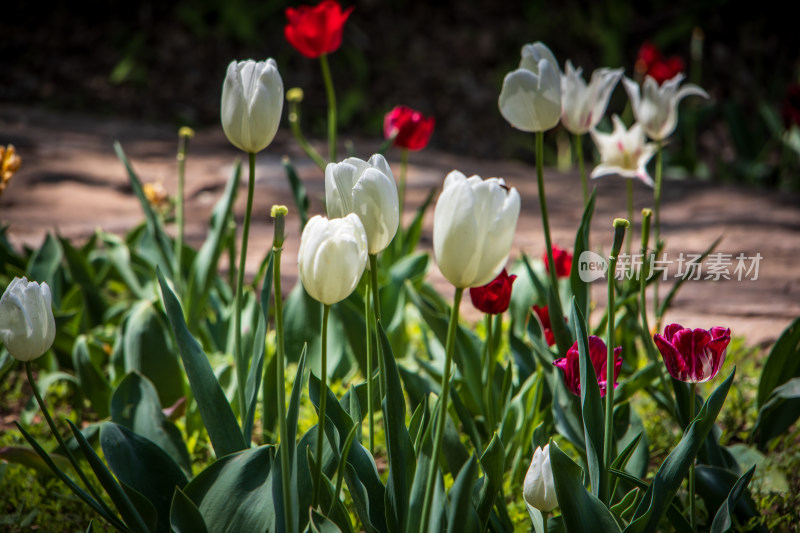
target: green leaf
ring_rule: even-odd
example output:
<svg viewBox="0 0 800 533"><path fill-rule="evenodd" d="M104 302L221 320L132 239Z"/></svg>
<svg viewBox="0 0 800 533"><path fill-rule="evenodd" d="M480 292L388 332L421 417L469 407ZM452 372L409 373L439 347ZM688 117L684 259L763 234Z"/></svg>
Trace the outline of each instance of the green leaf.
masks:
<svg viewBox="0 0 800 533"><path fill-rule="evenodd" d="M505 466L506 453L501 438L500 440L496 432L480 459L480 463L484 473L483 482L478 497L476 508L481 532L485 530L497 497L502 488ZM454 524L451 520L450 524Z"/></svg>
<svg viewBox="0 0 800 533"><path fill-rule="evenodd" d="M253 339L252 356L245 386L245 400L246 404L243 417L244 423L243 432L244 440L249 443L252 439L252 433L256 409L263 371L266 339L266 321L267 317L262 311L257 311L257 325ZM271 274L272 270L272 257L269 262L268 273ZM262 309L265 304L262 301Z"/></svg>
<svg viewBox="0 0 800 533"><path fill-rule="evenodd" d="M673 500L666 512L667 516L677 533L693 533L691 525L687 519L682 515L682 510L677 507ZM629 488L633 487L639 489L643 492L647 491L649 485L640 479L624 471L612 468L610 473ZM630 514L626 509L626 515Z"/></svg>
<svg viewBox="0 0 800 533"><path fill-rule="evenodd" d="M732 519L733 511L753 476L756 467L754 465L736 481L728 496L720 507L716 514L711 527L711 533L723 533L732 527Z"/></svg>
<svg viewBox="0 0 800 533"><path fill-rule="evenodd" d="M169 531L170 504L176 487L181 488L186 485L187 480L181 469L170 457L167 453L151 441L118 424L109 422L102 425L100 436L100 443L105 458L114 474L121 483L139 493L153 505L157 518L157 531Z"/></svg>
<svg viewBox="0 0 800 533"><path fill-rule="evenodd" d="M341 533L340 528L332 521L325 516L322 515L313 509L309 509L309 523L306 531L313 533Z"/></svg>
<svg viewBox="0 0 800 533"><path fill-rule="evenodd" d="M40 475L54 475L47 462L34 451L27 448L15 446L5 446L0 448L0 458L1 460L16 464L35 470ZM58 469L62 471L68 470L72 467L65 456L55 454L50 456L51 462L56 465Z"/></svg>
<svg viewBox="0 0 800 533"><path fill-rule="evenodd" d="M800 376L800 317L798 317L783 331L771 350L762 370L757 393L757 404L760 410L768 400L774 389L791 379Z"/></svg>
<svg viewBox="0 0 800 533"><path fill-rule="evenodd" d="M111 499L128 527L134 532L143 533L150 531L142 517L121 486L84 437L81 432L71 421L67 420L71 430L76 439L82 452L103 488Z"/></svg>
<svg viewBox="0 0 800 533"><path fill-rule="evenodd" d="M272 480L273 458L274 448L270 446L261 446L231 454L217 460L196 476L184 489L185 494L198 508L209 531L237 533L239 532L274 531L276 511L273 502Z"/></svg>
<svg viewBox="0 0 800 533"><path fill-rule="evenodd" d="M152 442L168 454L173 461L178 464L186 476L191 476L191 459L180 431L174 424L167 419L162 410L155 388L147 378L135 372L125 376L116 389L111 399L111 420L127 428Z"/></svg>
<svg viewBox="0 0 800 533"><path fill-rule="evenodd" d="M74 248L68 240L59 237L59 242L64 253L72 280L80 289L80 294L84 301L89 320L92 325L98 325L103 323L104 314L107 306L99 290L101 280L92 267L87 258Z"/></svg>
<svg viewBox="0 0 800 533"><path fill-rule="evenodd" d="M304 228L308 220L309 199L305 188L289 158L285 156L282 160L282 164L285 170L295 204L297 209L301 224L300 231Z"/></svg>
<svg viewBox="0 0 800 533"><path fill-rule="evenodd" d="M793 378L774 389L766 402L759 411L757 419L750 435L758 435L759 448L765 449L771 440L783 434L800 416L800 378Z"/></svg>
<svg viewBox="0 0 800 533"><path fill-rule="evenodd" d="M52 301L54 308L60 308L61 292L61 265L64 255L58 240L48 233L43 244L33 252L29 260L26 270L29 278L38 282L46 282L51 289Z"/></svg>
<svg viewBox="0 0 800 533"><path fill-rule="evenodd" d="M473 454L464 464L455 479L449 495L450 503L448 508L447 521L450 530L456 530L464 532L475 532L480 531L479 520L471 501L473 484L478 474L478 462Z"/></svg>
<svg viewBox="0 0 800 533"><path fill-rule="evenodd" d="M633 519L624 533L654 532L681 484L704 441L714 424L732 383L736 368L709 397L696 417L687 428L682 439L662 464L636 511Z"/></svg>
<svg viewBox="0 0 800 533"><path fill-rule="evenodd" d="M586 321L576 299L573 298L572 318L576 333L579 352L582 415L585 447L592 493L603 501L607 500L608 495L604 494L608 474L605 470L603 457L604 451L605 417L603 411L603 405L595 371L590 355Z"/></svg>
<svg viewBox="0 0 800 533"><path fill-rule="evenodd" d="M583 470L552 441L549 447L549 454L554 478L556 493L564 524L566 533L575 532L600 531L606 533L619 532L620 528L612 514L598 498L586 490L583 484Z"/></svg>
<svg viewBox="0 0 800 533"><path fill-rule="evenodd" d="M596 189L593 188L591 195L585 206L579 227L576 234L573 255L573 259L570 275L570 284L574 300L574 304L579 311L581 316L586 317L589 312L589 283L582 281L580 275L580 263L579 259L583 252L590 250L590 242L589 237L590 233L591 221L593 215L596 197Z"/></svg>
<svg viewBox="0 0 800 533"><path fill-rule="evenodd" d="M167 314L172 326L187 376L199 410L213 447L218 458L243 449L247 447L231 407L213 371L206 355L198 342L188 331L180 304L159 270L157 274Z"/></svg>
<svg viewBox="0 0 800 533"><path fill-rule="evenodd" d="M89 346L85 335L80 335L75 341L72 354L72 360L79 383L81 392L87 396L91 403L92 407L100 418L106 418L109 413L109 401L111 394L111 387L105 377L92 362L89 352Z"/></svg>
<svg viewBox="0 0 800 533"><path fill-rule="evenodd" d="M219 260L225 248L229 228L228 224L236 197L241 176L241 161L237 161L230 179L228 181L224 193L214 208L210 221L208 236L198 252L191 266L187 293L188 297L189 324L194 324L198 317L206 308L205 304L217 273Z"/></svg>
<svg viewBox="0 0 800 533"><path fill-rule="evenodd" d="M197 507L180 488L176 488L173 498L170 513L170 523L172 530L176 533L207 533L207 527L203 519L202 515Z"/></svg>
<svg viewBox="0 0 800 533"><path fill-rule="evenodd" d="M125 321L122 340L124 361L124 372L139 371L155 386L161 405L168 406L172 405L179 399L185 396L183 370L178 359L169 329L160 311L149 301L141 301L132 308Z"/></svg>

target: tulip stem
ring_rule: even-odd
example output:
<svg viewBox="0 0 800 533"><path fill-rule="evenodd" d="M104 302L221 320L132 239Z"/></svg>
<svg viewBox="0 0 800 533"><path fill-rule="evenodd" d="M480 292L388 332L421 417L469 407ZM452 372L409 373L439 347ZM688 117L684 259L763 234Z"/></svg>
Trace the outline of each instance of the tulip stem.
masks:
<svg viewBox="0 0 800 533"><path fill-rule="evenodd" d="M297 142L303 150L314 162L320 169L324 171L327 163L319 153L308 141L302 132L300 124L300 118L299 103L290 101L290 110L288 117L290 128Z"/></svg>
<svg viewBox="0 0 800 533"><path fill-rule="evenodd" d="M588 193L588 182L585 168L582 141L582 136L573 134L573 144L578 162L582 188L584 207L588 201L589 194Z"/></svg>
<svg viewBox="0 0 800 533"><path fill-rule="evenodd" d="M183 128L179 134L179 144L177 156L178 166L178 184L176 204L176 223L177 233L175 245L175 257L174 278L179 294L182 292L181 288L183 284L182 267L182 256L184 241L184 206L185 196L184 191L186 158L188 150L188 143L189 136L183 134Z"/></svg>
<svg viewBox="0 0 800 533"><path fill-rule="evenodd" d="M449 395L450 375L456 335L460 303L464 288L456 288L454 298L447 335L445 361L441 380L440 395L437 403L439 407L434 436L434 442L426 483L426 487L420 526L420 531L427 531L427 526L431 509L438 467L438 458L440 454L442 445L447 414Z"/></svg>
<svg viewBox="0 0 800 533"><path fill-rule="evenodd" d="M379 374L380 396L382 402L385 395L386 387L386 377L385 364L383 358L383 352L382 345L378 329L381 322L378 274L377 254L369 254L370 278L370 284L372 292L372 304L374 313L376 341L376 355L378 359L379 369Z"/></svg>
<svg viewBox="0 0 800 533"><path fill-rule="evenodd" d="M691 530L697 532L696 519L695 485L695 461L693 458L689 470L688 490L689 494L689 507ZM690 410L690 424L696 415L695 411L696 393L696 383L692 382L690 385L690 400L689 404Z"/></svg>
<svg viewBox="0 0 800 533"><path fill-rule="evenodd" d="M330 305L323 304L320 371L320 388L319 411L319 420L317 428L317 442L315 458L315 482L313 486L312 507L317 507L322 479L323 443L325 430L327 387L327 327Z"/></svg>
<svg viewBox="0 0 800 533"><path fill-rule="evenodd" d="M328 129L329 151L329 157L331 162L336 161L336 146L337 124L337 108L335 92L331 75L327 54L321 54L320 59L321 68L328 102Z"/></svg>
<svg viewBox="0 0 800 533"><path fill-rule="evenodd" d="M35 382L32 372L32 365L30 361L25 361L24 364L28 380L31 386L33 393L51 431L54 435L61 448L66 454L71 465L94 498L110 516L117 516L106 504L89 481L78 464L78 462L61 436L47 408Z"/></svg>
<svg viewBox="0 0 800 533"><path fill-rule="evenodd" d="M399 199L399 211L401 219L400 228L402 228L402 217L404 210L407 172L409 157L409 151L406 147L401 150L401 156L400 179L398 195Z"/></svg>
<svg viewBox="0 0 800 533"><path fill-rule="evenodd" d="M658 140L657 147L654 192L654 241L656 250L661 249L660 222L660 213L661 193L663 170L663 149L662 142ZM657 278L653 283L653 303L657 323L660 323L659 298L658 290L659 282Z"/></svg>
<svg viewBox="0 0 800 533"><path fill-rule="evenodd" d="M633 225L634 215L634 193L633 180L628 178L627 183L626 191L627 201L627 218L629 222ZM629 238L626 243L626 254L630 261L631 255L633 238Z"/></svg>
<svg viewBox="0 0 800 533"><path fill-rule="evenodd" d="M366 344L366 358L367 396L369 437L369 448L370 454L374 455L374 422L373 399L373 372L372 349L372 317L370 305L370 281L368 281L364 297L365 305Z"/></svg>
<svg viewBox="0 0 800 533"><path fill-rule="evenodd" d="M281 449L281 476L284 505L284 517L286 530L293 533L294 529L294 524L290 485L291 479L289 460L290 447L294 446L294 437L290 443L288 432L285 400L284 337L281 280L280 273L282 246L276 243L273 247L273 259L274 263L273 274L276 341L276 385L278 398L280 443Z"/></svg>
<svg viewBox="0 0 800 533"><path fill-rule="evenodd" d="M240 249L240 254L235 301L235 322L234 326L235 340L235 364L237 376L237 396L239 403L239 409L242 420L246 418L245 388L247 371L244 358L241 334L241 324L243 289L248 240L254 193L255 169L255 153L249 153L249 170L248 191L242 238Z"/></svg>
<svg viewBox="0 0 800 533"><path fill-rule="evenodd" d="M536 142L535 154L536 162L538 193L544 234L546 243L546 247L548 262L548 271L555 296L559 301L559 309L560 307L560 298L558 288L557 274L554 260L547 207L543 175L544 135L542 131L537 131L535 136Z"/></svg>
<svg viewBox="0 0 800 533"><path fill-rule="evenodd" d="M608 303L607 348L606 374L604 452L604 470L606 474L603 478L605 485L600 492L601 500L609 507L612 500L611 487L611 472L613 441L613 416L615 372L615 275L617 262L624 238L625 230L628 225L627 221L616 219L614 223L615 233L610 256L608 262L608 284L607 299Z"/></svg>
<svg viewBox="0 0 800 533"><path fill-rule="evenodd" d="M493 407L493 391L492 387L493 383L494 360L492 346L493 345L492 338L493 315L486 313L485 316L486 336L485 355L485 368L486 382L484 388L484 401L486 412L486 419L490 432L495 428L494 412Z"/></svg>

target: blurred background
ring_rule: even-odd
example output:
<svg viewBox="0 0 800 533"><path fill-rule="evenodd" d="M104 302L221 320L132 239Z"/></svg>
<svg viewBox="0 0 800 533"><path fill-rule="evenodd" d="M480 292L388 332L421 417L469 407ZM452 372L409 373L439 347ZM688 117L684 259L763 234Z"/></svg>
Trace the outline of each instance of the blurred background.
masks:
<svg viewBox="0 0 800 533"><path fill-rule="evenodd" d="M800 38L796 18L772 2L661 0L630 2L620 0L543 2L456 0L431 3L406 0L344 0L343 7L355 6L345 28L343 46L330 57L340 109L340 132L351 136L381 138L383 115L397 104L409 105L437 119L431 147L488 158L530 159L533 137L513 131L498 112L497 100L504 75L518 66L521 46L538 40L548 44L563 66L569 58L587 77L596 66L624 67L628 77L634 77L642 44L651 43L667 58L678 57L688 78L708 90L710 101L690 97L681 104L681 132L674 136L666 155L670 175L795 190L800 189L800 90ZM70 2L5 2L0 22L1 105L22 105L201 128L219 125L219 101L225 69L232 59L275 57L287 89L296 86L304 88L303 126L308 137L325 137L325 95L318 61L303 57L284 40L285 8L300 3L271 0L199 0L114 2L85 0ZM569 156L565 132L548 133L548 164L566 164ZM632 121L622 85L616 88L609 109Z"/></svg>

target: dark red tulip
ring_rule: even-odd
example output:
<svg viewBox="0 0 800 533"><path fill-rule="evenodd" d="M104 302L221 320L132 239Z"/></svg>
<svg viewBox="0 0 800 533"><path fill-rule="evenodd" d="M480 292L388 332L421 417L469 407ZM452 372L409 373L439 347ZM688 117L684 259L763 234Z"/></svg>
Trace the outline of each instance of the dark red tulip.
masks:
<svg viewBox="0 0 800 533"><path fill-rule="evenodd" d="M554 245L553 248L553 257L556 268L556 273L557 277L561 278L570 276L570 274L572 263L572 254ZM544 265L548 273L550 272L550 266L546 251L543 256Z"/></svg>
<svg viewBox="0 0 800 533"><path fill-rule="evenodd" d="M647 76L651 76L659 85L668 80L673 78L677 75L685 70L684 61L678 56L673 56L669 58L663 57L659 49L653 44L649 42L645 42L641 47L638 54L635 69L642 77Z"/></svg>
<svg viewBox="0 0 800 533"><path fill-rule="evenodd" d="M500 314L506 311L509 306L513 283L517 276L513 274L509 276L506 270L504 269L495 279L485 286L470 288L470 295L474 306L479 310L488 314Z"/></svg>
<svg viewBox="0 0 800 533"><path fill-rule="evenodd" d="M563 372L567 388L575 395L580 395L581 390L580 383L580 369L578 344L577 340L564 357L555 360L553 364ZM607 348L604 342L597 336L589 336L589 346L590 358L596 374L601 397L605 396L607 387L606 373L607 353ZM614 387L618 386L616 381L620 371L622 362L620 355L622 347L615 347L614 352Z"/></svg>
<svg viewBox="0 0 800 533"><path fill-rule="evenodd" d="M393 145L413 151L422 150L428 143L433 131L435 122L434 117L425 117L420 112L405 106L397 106L384 116L384 136L388 139L394 137Z"/></svg>
<svg viewBox="0 0 800 533"><path fill-rule="evenodd" d="M535 304L532 308L539 320L541 324L544 336L549 347L555 345L555 341L553 332L551 328L548 306L540 307Z"/></svg>
<svg viewBox="0 0 800 533"><path fill-rule="evenodd" d="M684 328L678 324L671 324L665 327L663 336L658 334L654 335L654 341L662 356L668 371L672 377L680 381L694 383L704 382L710 380L717 374L725 359L727 347L730 341L730 328L714 327L709 330Z"/></svg>
<svg viewBox="0 0 800 533"><path fill-rule="evenodd" d="M353 8L351 7L343 11L339 3L334 0L324 0L316 6L301 6L297 8L287 8L285 12L288 21L285 27L285 36L288 42L303 55L310 58L315 58L335 51L341 46L343 35L343 27Z"/></svg>

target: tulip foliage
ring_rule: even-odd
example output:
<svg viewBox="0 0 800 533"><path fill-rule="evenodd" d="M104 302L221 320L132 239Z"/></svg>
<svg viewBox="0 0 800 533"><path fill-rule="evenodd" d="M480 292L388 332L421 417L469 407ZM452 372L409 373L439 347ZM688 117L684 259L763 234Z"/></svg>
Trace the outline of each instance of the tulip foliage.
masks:
<svg viewBox="0 0 800 533"><path fill-rule="evenodd" d="M273 207L275 239L252 280L242 284L243 271L220 273L221 258L247 248L230 228L242 173L238 163L213 211L204 243L196 250L171 237L164 214L150 204L138 174L118 144L115 148L142 208L144 222L122 237L99 231L82 247L50 235L36 252L15 252L0 229L0 281L7 287L0 303L0 377L17 376L14 363L22 360L36 400L60 446L46 449L21 420L17 427L27 447L0 448L0 459L25 463L57 477L97 516L118 531L366 531L370 532L485 531L718 531L753 520L752 530L763 530L748 489L754 470L743 471L716 422L735 379L735 368L725 361L732 333L726 327L694 328L659 323L674 294L659 303L655 336L649 332L646 290L655 281L645 269L636 280L607 279L607 307L597 305L575 259L600 247L589 241L597 190L587 197L571 248L552 246L536 261L512 248L523 202L514 182L451 171L403 227L403 188L396 185L390 158L382 154L327 161L309 145L303 147L325 176L325 211L305 217L313 209L291 162L285 163L301 223L298 257L283 258L286 207ZM654 147L645 143L645 134L658 143L673 133L677 103L684 95L705 93L691 86L678 90L680 75L658 87L648 77L642 95L624 78L639 124L628 128L616 117L611 135L595 130L622 71L602 68L587 86L569 61L563 78L554 54L541 42L523 47L521 65L504 79L498 100L499 112L516 129L541 135L564 119L596 140L603 158L596 175L614 172L643 179ZM231 62L221 96L222 128L230 142L250 155L252 184L256 153L269 149L282 114L283 85L274 60ZM800 417L798 399L800 323L795 321L771 350L758 386L758 421L747 430L753 453L762 453ZM327 0L318 5L287 10L286 40L306 57L322 58L338 49L351 10ZM401 106L387 116L385 136L407 155L426 146L435 122ZM45 400L64 382L91 416L68 422L70 440L65 442ZM681 433L657 460L645 410L656 412ZM459 318L464 290L485 318L482 327ZM608 260L612 272L629 224L618 219ZM298 282L286 292L281 287L281 264L296 263ZM452 287L452 305L428 280L434 267ZM433 203L431 250L420 250L425 215ZM644 217L642 249L648 251L649 213ZM295 114L303 97L294 92L289 101Z"/></svg>

